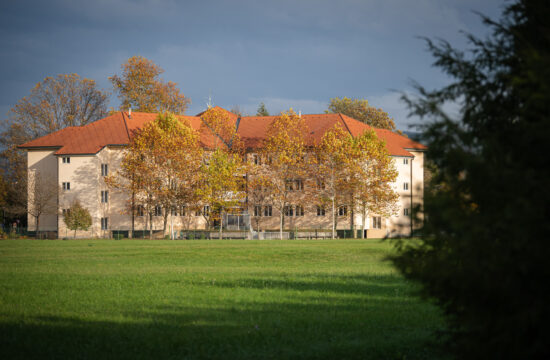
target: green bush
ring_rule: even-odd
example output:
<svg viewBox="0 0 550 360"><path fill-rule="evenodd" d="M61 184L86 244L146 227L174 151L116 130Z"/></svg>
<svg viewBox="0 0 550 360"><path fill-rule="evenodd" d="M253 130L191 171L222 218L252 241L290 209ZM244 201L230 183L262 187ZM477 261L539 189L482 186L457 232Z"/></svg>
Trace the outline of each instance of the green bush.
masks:
<svg viewBox="0 0 550 360"><path fill-rule="evenodd" d="M113 233L113 237L115 240L119 240L123 239L124 235L123 237L123 234L115 233L114 235Z"/></svg>

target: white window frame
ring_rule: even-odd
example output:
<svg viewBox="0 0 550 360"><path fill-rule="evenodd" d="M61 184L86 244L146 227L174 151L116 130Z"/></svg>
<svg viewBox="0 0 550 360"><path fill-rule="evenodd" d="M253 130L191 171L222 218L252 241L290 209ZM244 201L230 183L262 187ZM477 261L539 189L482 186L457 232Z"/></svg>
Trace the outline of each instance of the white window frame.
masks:
<svg viewBox="0 0 550 360"><path fill-rule="evenodd" d="M109 196L108 195L108 190L102 190L101 193L101 203L108 203Z"/></svg>
<svg viewBox="0 0 550 360"><path fill-rule="evenodd" d="M108 176L108 164L104 163L102 163L101 166L101 176L106 177L104 176Z"/></svg>
<svg viewBox="0 0 550 360"><path fill-rule="evenodd" d="M408 165L409 161L409 159L408 158L404 158L403 160L403 164L406 165Z"/></svg>
<svg viewBox="0 0 550 360"><path fill-rule="evenodd" d="M62 163L66 164L70 164L70 157L64 157L66 156L62 157Z"/></svg>
<svg viewBox="0 0 550 360"><path fill-rule="evenodd" d="M264 208L264 216L267 217L271 217L272 215L272 205L266 205Z"/></svg>
<svg viewBox="0 0 550 360"><path fill-rule="evenodd" d="M408 182L404 182L403 185L403 190L409 190L409 184Z"/></svg>
<svg viewBox="0 0 550 360"><path fill-rule="evenodd" d="M108 230L108 217L102 217L101 220L101 230Z"/></svg>
<svg viewBox="0 0 550 360"><path fill-rule="evenodd" d="M62 182L62 187L64 191L69 191L71 190L70 186L70 182Z"/></svg>

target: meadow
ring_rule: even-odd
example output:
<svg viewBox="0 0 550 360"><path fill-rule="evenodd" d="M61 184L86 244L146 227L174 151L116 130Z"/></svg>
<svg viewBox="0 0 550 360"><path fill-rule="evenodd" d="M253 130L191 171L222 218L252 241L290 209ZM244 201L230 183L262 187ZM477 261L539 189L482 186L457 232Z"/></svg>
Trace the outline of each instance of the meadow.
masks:
<svg viewBox="0 0 550 360"><path fill-rule="evenodd" d="M215 240L178 241L140 240L2 240L0 244L0 359L63 358L90 359L375 359L427 359L444 357L439 348L439 331L444 329L443 317L435 306L415 296L417 288L402 277L385 258L393 251L391 244L377 240L291 240L285 241Z"/></svg>

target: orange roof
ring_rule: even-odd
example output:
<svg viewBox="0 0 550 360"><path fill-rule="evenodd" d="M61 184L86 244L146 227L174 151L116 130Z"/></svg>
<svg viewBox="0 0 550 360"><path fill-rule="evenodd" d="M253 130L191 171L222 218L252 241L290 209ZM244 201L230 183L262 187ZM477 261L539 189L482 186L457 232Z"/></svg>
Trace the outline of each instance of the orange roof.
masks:
<svg viewBox="0 0 550 360"><path fill-rule="evenodd" d="M131 136L146 124L156 118L157 113L145 113L133 112L130 117L127 112L119 112L110 116L80 127L69 127L31 141L19 146L26 149L51 147L58 148L55 155L84 154L95 154L108 145L127 145ZM353 136L361 135L365 131L371 129L370 126L342 114L314 114L310 115L302 115L309 129L310 139L313 143L318 142L326 131L338 123ZM252 116L242 117L238 122L238 116L228 112L231 120L238 127L237 132L247 148L251 149L260 147L270 125L277 116ZM384 140L391 155L398 156L413 156L407 149L420 150L426 150L425 146L410 139L388 130L374 128L378 137ZM208 148L214 148L216 144L221 145L215 134L201 126L201 113L196 116L177 116L180 120L186 122L194 129L200 132L201 145Z"/></svg>

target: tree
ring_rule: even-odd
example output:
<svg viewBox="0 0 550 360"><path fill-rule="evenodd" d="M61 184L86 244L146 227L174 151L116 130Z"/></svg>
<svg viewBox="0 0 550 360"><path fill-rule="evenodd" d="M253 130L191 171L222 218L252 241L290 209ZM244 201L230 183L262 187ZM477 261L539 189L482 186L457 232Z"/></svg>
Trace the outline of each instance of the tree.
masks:
<svg viewBox="0 0 550 360"><path fill-rule="evenodd" d="M150 239L152 235L153 216L156 207L160 206L163 212L163 232L166 232L168 216L175 207L181 207L183 202L192 201L195 187L199 180L199 170L201 165L202 153L197 132L184 122L171 113L162 113L153 121L147 124L133 136L121 163L121 167L119 171L106 179L107 184L111 187L133 194L132 198L131 211L135 211L135 205L143 206L149 218L149 225Z"/></svg>
<svg viewBox="0 0 550 360"><path fill-rule="evenodd" d="M241 157L237 154L233 154L218 148L211 153L203 163L201 170L202 179L201 184L197 190L199 197L204 205L208 206L209 211L203 211L202 213L209 226L212 226L214 220L219 221L219 238L222 239L222 223L223 213L240 204L244 196L244 188L243 177L239 174L244 173L242 170Z"/></svg>
<svg viewBox="0 0 550 360"><path fill-rule="evenodd" d="M137 111L154 113L167 111L177 114L184 114L190 100L184 96L176 86L178 85L172 81L165 82L158 76L165 71L150 60L140 56L134 56L130 58L121 66L122 72L121 76L115 75L108 77L121 102L120 109L125 111L131 108Z"/></svg>
<svg viewBox="0 0 550 360"><path fill-rule="evenodd" d="M352 175L354 186L353 191L354 205L361 215L362 219L362 229L364 229L366 224L366 218L368 213L375 214L388 217L396 214L399 196L397 192L393 189L393 184L397 178L398 172L395 167L384 142L377 137L373 130L365 132L361 135L353 139L353 161L357 163L352 169ZM361 238L364 238L364 231L361 231Z"/></svg>
<svg viewBox="0 0 550 360"><path fill-rule="evenodd" d="M279 211L280 217L280 223L279 230L281 240L283 236L284 212L286 207L292 205L292 202L299 202L305 193L298 189L294 189L296 182L305 178L308 158L306 156L306 136L308 132L304 119L298 116L291 108L288 112L284 112L271 123L267 131L266 138L263 142L263 147L261 153L262 157L268 164L268 176L270 180L270 187L269 187L275 208Z"/></svg>
<svg viewBox="0 0 550 360"><path fill-rule="evenodd" d="M399 245L400 255L393 260L406 277L421 282L424 295L434 298L447 316L453 348L459 358L549 358L549 344L550 294L547 290L550 227L548 217L550 166L547 153L550 115L550 5L547 1L525 0L507 4L499 22L483 18L492 33L483 39L469 35L470 49L465 52L453 48L449 43L427 40L429 49L436 59L435 64L453 80L449 85L431 92L418 85L419 98L408 100L412 113L430 119L423 132L429 148L427 155L438 168L425 197L423 238L418 242L402 241ZM447 101L459 104L461 110L456 117L449 116L442 108Z"/></svg>
<svg viewBox="0 0 550 360"><path fill-rule="evenodd" d="M272 198L271 181L269 175L269 170L267 169L265 164L251 164L248 171L247 193L249 202L255 207L259 207L259 212L258 214L255 208L253 219L256 224L256 228L259 233L260 230L260 224L263 216L262 209L265 209L265 206L271 204Z"/></svg>
<svg viewBox="0 0 550 360"><path fill-rule="evenodd" d="M107 114L106 106L108 99L108 94L98 89L94 80L83 78L76 74L61 74L54 77L47 77L33 88L28 96L23 97L9 112L8 118L3 121L3 130L0 137L0 146L4 149L0 154L0 160L7 186L7 203L4 208L11 214L25 214L27 206L27 170L26 157L24 151L17 149L17 146L36 138L46 135L69 126L81 126L102 118Z"/></svg>
<svg viewBox="0 0 550 360"><path fill-rule="evenodd" d="M67 212L63 215L63 219L68 229L73 230L74 232L74 238L76 238L76 231L79 230L87 231L90 227L92 223L92 219L90 214L88 210L82 206L77 199L70 207Z"/></svg>
<svg viewBox="0 0 550 360"><path fill-rule="evenodd" d="M34 219L36 227L36 234L39 235L40 229L40 216L47 215L55 214L57 210L57 202L56 202L59 190L56 182L52 179L45 177L38 171L30 171L28 175L28 214L32 216Z"/></svg>
<svg viewBox="0 0 550 360"><path fill-rule="evenodd" d="M268 116L270 115L264 103L262 101L259 106L257 110L256 116Z"/></svg>
<svg viewBox="0 0 550 360"><path fill-rule="evenodd" d="M388 113L379 108L378 109L369 105L368 101L365 99L351 99L346 97L342 98L331 98L328 109L324 112L329 113L341 113L348 116L374 127L395 131L396 129L393 118L389 117Z"/></svg>
<svg viewBox="0 0 550 360"><path fill-rule="evenodd" d="M359 164L357 161L353 161L353 137L338 124L332 128L325 132L319 144L315 145L315 154L316 164L314 173L316 178L320 195L319 199L329 203L331 207L332 237L334 239L336 235L337 216L338 208L353 190L354 183L351 175L356 172L353 167Z"/></svg>

